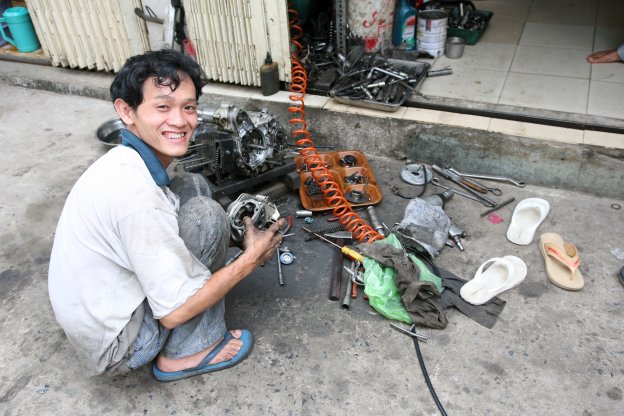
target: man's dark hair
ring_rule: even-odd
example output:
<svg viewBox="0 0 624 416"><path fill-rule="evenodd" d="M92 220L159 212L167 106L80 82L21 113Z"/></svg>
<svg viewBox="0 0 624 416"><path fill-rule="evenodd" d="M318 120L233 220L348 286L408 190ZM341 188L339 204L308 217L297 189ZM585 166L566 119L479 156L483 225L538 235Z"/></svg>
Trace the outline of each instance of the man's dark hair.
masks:
<svg viewBox="0 0 624 416"><path fill-rule="evenodd" d="M185 74L189 76L195 86L197 100L201 94L201 90L208 82L205 73L197 63L189 57L179 52L168 49L156 50L129 58L117 74L110 87L110 92L113 103L119 97L135 110L143 101L143 84L145 80L155 76L155 86L169 86L173 91L178 87Z"/></svg>

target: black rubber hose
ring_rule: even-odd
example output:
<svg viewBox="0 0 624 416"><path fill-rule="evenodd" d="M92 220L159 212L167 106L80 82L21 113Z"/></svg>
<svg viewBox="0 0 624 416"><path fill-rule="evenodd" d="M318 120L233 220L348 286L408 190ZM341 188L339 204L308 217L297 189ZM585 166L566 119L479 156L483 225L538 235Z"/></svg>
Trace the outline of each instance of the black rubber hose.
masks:
<svg viewBox="0 0 624 416"><path fill-rule="evenodd" d="M448 416L440 401L435 391L428 374L421 351L417 337L413 336L413 340L417 356L425 381L433 399L440 412L442 416ZM415 333L415 324L410 328L410 332Z"/></svg>

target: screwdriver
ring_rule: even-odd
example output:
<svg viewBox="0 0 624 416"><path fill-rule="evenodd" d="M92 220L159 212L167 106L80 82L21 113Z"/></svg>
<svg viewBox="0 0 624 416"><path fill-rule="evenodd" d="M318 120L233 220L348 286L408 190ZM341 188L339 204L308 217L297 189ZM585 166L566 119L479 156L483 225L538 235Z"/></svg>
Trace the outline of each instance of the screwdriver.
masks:
<svg viewBox="0 0 624 416"><path fill-rule="evenodd" d="M302 227L305 231L316 236L321 239L331 244L340 249L343 254L352 259L360 262L364 262L364 257L356 251L345 246L341 246L333 242L319 234L312 231L304 227Z"/></svg>

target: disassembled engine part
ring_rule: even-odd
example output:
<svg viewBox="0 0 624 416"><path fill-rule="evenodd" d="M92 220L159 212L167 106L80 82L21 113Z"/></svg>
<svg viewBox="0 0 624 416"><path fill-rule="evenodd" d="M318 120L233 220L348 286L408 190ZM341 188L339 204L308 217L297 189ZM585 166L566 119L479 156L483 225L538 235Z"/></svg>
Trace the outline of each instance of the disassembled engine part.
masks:
<svg viewBox="0 0 624 416"><path fill-rule="evenodd" d="M236 176L253 177L274 167L284 164L286 135L277 121L276 117L264 110L257 112L246 112L235 106L228 104L223 104L215 109L205 109L197 111L201 122L191 140L189 152L177 162L185 171L200 172L217 184L221 184L225 180Z"/></svg>
<svg viewBox="0 0 624 416"><path fill-rule="evenodd" d="M371 199L369 194L363 191L355 190L351 190L353 191L346 192L345 195L345 200L346 198L349 202L356 203L363 203L367 202Z"/></svg>
<svg viewBox="0 0 624 416"><path fill-rule="evenodd" d="M245 230L245 226L243 220L244 217L249 217L257 228L261 230L265 229L279 220L280 216L279 212L275 204L271 202L268 197L261 195L254 196L249 194L243 193L233 202L228 206L227 213L231 227L231 237L233 241L238 243L242 242Z"/></svg>
<svg viewBox="0 0 624 416"><path fill-rule="evenodd" d="M279 257L279 259L280 263L285 265L292 264L294 261L296 257L291 253L293 252L282 252Z"/></svg>
<svg viewBox="0 0 624 416"><path fill-rule="evenodd" d="M345 155L344 157L340 159L340 164L343 166L349 166L353 167L356 166L357 162L357 160L354 155Z"/></svg>
<svg viewBox="0 0 624 416"><path fill-rule="evenodd" d="M409 164L404 167L401 172L401 178L406 182L410 184L419 186L424 184L430 182L433 176L432 171L424 165L414 164Z"/></svg>
<svg viewBox="0 0 624 416"><path fill-rule="evenodd" d="M295 217L299 218L304 217L309 217L313 215L312 211L308 210L299 210L295 212Z"/></svg>

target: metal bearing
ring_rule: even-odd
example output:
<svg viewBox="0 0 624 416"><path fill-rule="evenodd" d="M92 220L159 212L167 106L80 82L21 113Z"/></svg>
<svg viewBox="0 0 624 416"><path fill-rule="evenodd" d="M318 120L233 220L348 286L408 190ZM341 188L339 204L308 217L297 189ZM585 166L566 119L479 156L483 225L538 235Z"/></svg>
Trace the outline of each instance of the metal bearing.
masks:
<svg viewBox="0 0 624 416"><path fill-rule="evenodd" d="M286 265L290 264L294 262L295 256L290 252L284 252L280 254L279 259L279 260L282 264Z"/></svg>

